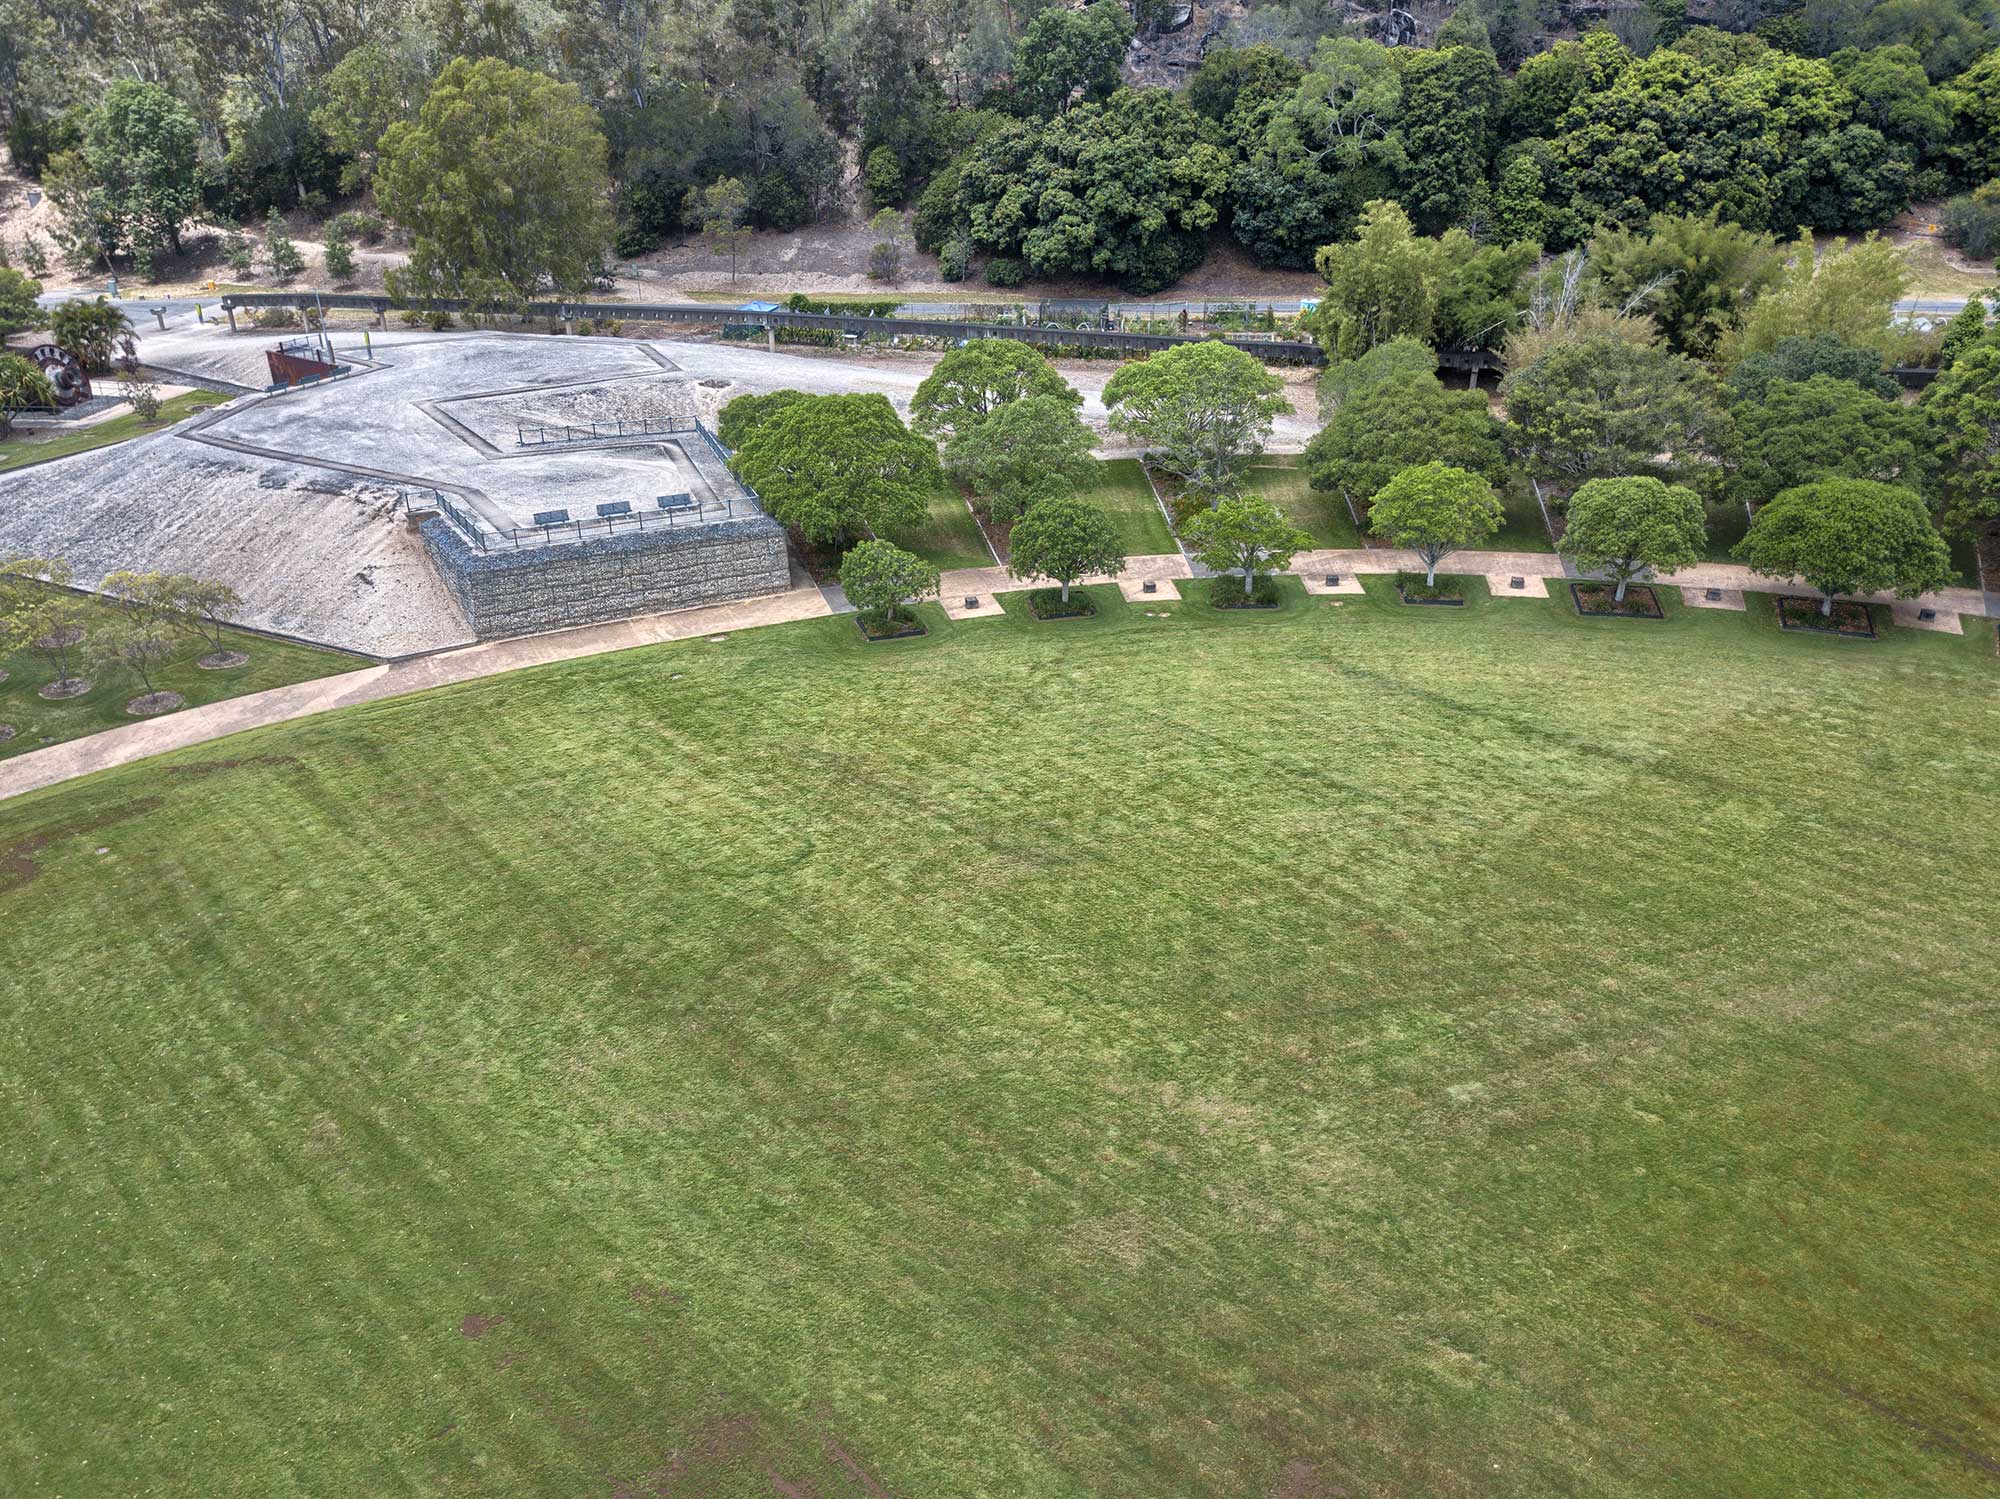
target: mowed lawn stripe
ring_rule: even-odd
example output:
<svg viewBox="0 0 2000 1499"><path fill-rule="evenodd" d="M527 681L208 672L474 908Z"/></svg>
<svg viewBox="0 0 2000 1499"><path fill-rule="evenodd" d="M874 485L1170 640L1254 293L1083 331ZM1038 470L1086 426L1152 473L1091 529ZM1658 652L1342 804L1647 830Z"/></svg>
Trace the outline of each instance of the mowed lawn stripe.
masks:
<svg viewBox="0 0 2000 1499"><path fill-rule="evenodd" d="M102 1479L181 1492L673 1492L1246 1494L1306 1481L1380 1494L1708 1493L1786 1487L1960 1493L1992 1445L1979 1329L1992 1310L1994 1125L1990 939L1976 882L1937 869L1991 840L1992 643L1902 635L1843 655L1727 617L1617 633L1552 601L1412 611L1380 597L1248 618L1119 609L1080 629L982 621L883 649L837 619L508 676L184 753L202 776L141 765L0 810L0 844L154 794L158 806L51 842L0 896L44 966L1 978L0 1127L36 1146L7 1162L5 1231L34 1252L2 1282L39 1337L7 1384L0 1463L53 1493ZM127 1195L66 1217L61 1205L102 1173Z"/></svg>

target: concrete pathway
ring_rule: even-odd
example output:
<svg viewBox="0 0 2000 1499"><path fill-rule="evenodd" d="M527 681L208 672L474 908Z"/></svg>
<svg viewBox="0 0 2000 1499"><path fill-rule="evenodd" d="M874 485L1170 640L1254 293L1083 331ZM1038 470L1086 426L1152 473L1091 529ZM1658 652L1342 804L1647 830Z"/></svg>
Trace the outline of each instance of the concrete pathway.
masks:
<svg viewBox="0 0 2000 1499"><path fill-rule="evenodd" d="M0 800L175 749L340 708L529 667L643 646L828 615L831 611L819 589L808 586L761 598L515 639L492 641L251 694L133 723L0 762Z"/></svg>
<svg viewBox="0 0 2000 1499"><path fill-rule="evenodd" d="M762 598L516 639L484 642L419 658L269 690L141 721L0 762L0 800L182 747L331 710L534 666L648 645L834 614L828 592L795 575L790 591ZM1297 554L1292 570L1315 593L1360 591L1353 575L1390 573L1420 566L1414 554L1396 549L1314 550ZM1515 575L1538 581L1564 576L1561 557L1552 553L1466 551L1449 557L1440 571L1452 575L1485 575L1498 588ZM956 618L999 615L993 595L1025 587L999 567L948 570L941 581L947 613ZM1897 623L1950 631L1961 614L1987 617L1987 599L1979 590L1958 588L1908 601L1872 594L1868 601L1895 606ZM1178 553L1134 556L1116 578L1091 577L1085 583L1115 581L1132 600L1177 597L1175 584L1194 575L1186 558ZM1705 563L1659 581L1686 589L1721 588L1727 600L1740 601L1743 591L1774 592L1784 585L1737 565ZM1917 625L1917 609L1937 609L1940 620ZM964 611L963 598L978 595L978 610ZM1147 579L1160 584L1157 596L1142 593ZM1322 579L1340 573L1343 583L1328 589Z"/></svg>

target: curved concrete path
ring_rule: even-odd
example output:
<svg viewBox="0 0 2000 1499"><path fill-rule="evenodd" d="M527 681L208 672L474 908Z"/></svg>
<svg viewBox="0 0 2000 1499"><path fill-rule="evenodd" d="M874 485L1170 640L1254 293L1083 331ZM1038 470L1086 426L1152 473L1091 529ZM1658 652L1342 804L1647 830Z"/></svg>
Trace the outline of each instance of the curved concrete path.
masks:
<svg viewBox="0 0 2000 1499"><path fill-rule="evenodd" d="M818 589L810 586L760 598L520 638L491 641L259 692L136 722L0 762L0 800L179 748L336 709L533 666L665 642L826 615L831 612Z"/></svg>
<svg viewBox="0 0 2000 1499"><path fill-rule="evenodd" d="M535 636L487 642L239 697L123 726L0 762L0 800L179 748L344 707L523 668L670 641L828 615L835 611L821 589L806 583L783 594ZM1303 551L1294 557L1294 574L1383 574L1420 567L1413 554L1395 548ZM1454 576L1517 574L1545 579L1567 577L1561 556L1552 553L1465 551L1450 556L1440 570ZM1671 586L1773 592L1784 585L1737 565L1706 563L1659 580ZM1146 579L1170 585L1194 572L1184 557L1177 553L1131 557L1126 570L1116 580L1132 598ZM985 598L1025 586L998 567L947 571L942 578L944 598L976 594ZM2000 617L1982 592L1959 587L1913 601L1948 613ZM1884 605L1900 602L1883 593L1867 599ZM982 607L970 617L999 613Z"/></svg>

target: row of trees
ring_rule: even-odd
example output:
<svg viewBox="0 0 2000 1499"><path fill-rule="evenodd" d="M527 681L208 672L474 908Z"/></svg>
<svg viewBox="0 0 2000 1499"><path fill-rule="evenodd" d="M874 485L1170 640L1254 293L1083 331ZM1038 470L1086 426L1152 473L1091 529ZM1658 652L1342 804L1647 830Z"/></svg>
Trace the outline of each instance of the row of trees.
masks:
<svg viewBox="0 0 2000 1499"><path fill-rule="evenodd" d="M212 668L238 662L230 647L226 621L241 609L242 599L227 585L191 576L149 572L116 571L102 579L96 598L73 590L73 569L61 559L23 558L0 562L0 657L32 652L53 674L42 695L70 699L90 690L93 677L112 672L131 675L149 697L159 691L159 672L189 645L205 649L201 663Z"/></svg>

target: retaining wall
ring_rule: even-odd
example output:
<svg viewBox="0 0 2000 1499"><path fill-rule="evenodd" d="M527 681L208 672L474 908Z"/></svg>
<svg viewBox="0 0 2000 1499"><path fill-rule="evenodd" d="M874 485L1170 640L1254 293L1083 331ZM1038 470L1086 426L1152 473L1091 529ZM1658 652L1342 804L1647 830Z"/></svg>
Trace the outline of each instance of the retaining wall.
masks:
<svg viewBox="0 0 2000 1499"><path fill-rule="evenodd" d="M664 528L534 549L483 551L467 542L446 518L424 520L421 531L424 547L479 639L521 635L782 592L790 581L784 531L771 517L760 515L696 527Z"/></svg>

